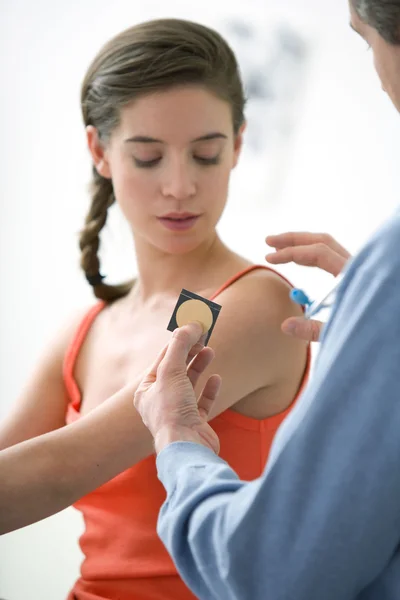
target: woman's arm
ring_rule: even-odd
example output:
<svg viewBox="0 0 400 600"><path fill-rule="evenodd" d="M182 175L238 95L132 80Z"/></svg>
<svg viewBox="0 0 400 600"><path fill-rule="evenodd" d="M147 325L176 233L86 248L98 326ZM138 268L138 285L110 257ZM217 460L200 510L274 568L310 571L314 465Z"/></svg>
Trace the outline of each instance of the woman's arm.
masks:
<svg viewBox="0 0 400 600"><path fill-rule="evenodd" d="M153 452L152 438L134 409L132 400L136 387L136 383L126 387L89 414L75 423L57 430L13 446L0 452L0 534L31 524L65 508L84 495L95 489L130 466Z"/></svg>
<svg viewBox="0 0 400 600"><path fill-rule="evenodd" d="M0 453L0 535L40 520L65 508L84 495L95 489L131 466L154 452L153 439L133 405L134 394L141 380L141 376L77 422L57 430L13 446ZM189 352L186 373L192 387L196 386L198 379L213 359L213 350L197 345ZM219 385L206 388L211 400L216 396Z"/></svg>
<svg viewBox="0 0 400 600"><path fill-rule="evenodd" d="M290 286L278 275L266 270L259 269L242 278L223 292L215 300L223 306L209 345L215 350L216 357L211 367L202 377L201 384L204 385L209 376L214 372L218 373L223 381L221 391L211 411L210 419L241 402L246 404L246 414L255 418L263 419L285 410L293 401L304 373L307 359L307 344L303 341L290 338L281 332L281 323L288 317L302 314L301 308L290 300Z"/></svg>

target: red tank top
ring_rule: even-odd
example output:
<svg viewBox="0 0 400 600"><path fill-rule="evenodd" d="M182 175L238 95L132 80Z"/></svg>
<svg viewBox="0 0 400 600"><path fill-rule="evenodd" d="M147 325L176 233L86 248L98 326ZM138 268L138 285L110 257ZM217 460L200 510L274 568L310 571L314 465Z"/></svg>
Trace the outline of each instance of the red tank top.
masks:
<svg viewBox="0 0 400 600"><path fill-rule="evenodd" d="M68 596L68 600L192 600L194 596L180 578L156 531L158 513L165 498L165 491L157 477L154 455L136 464L93 492L82 498L74 505L84 516L85 530L80 539L80 546L85 557L81 569L81 576ZM307 364L299 390L291 405L283 412L262 420L256 420L228 409L210 422L220 440L220 454L243 480L253 480L262 473L276 431L293 406L307 379L310 365L310 350L308 350ZM66 355L64 367L64 379L70 402L68 406L66 420L69 424L79 418L81 394L74 377L74 368L78 354L89 329L97 315L106 305L101 301L89 311L81 323ZM253 265L233 277L212 295L212 300L233 283L251 271L261 268L272 270L260 265Z"/></svg>

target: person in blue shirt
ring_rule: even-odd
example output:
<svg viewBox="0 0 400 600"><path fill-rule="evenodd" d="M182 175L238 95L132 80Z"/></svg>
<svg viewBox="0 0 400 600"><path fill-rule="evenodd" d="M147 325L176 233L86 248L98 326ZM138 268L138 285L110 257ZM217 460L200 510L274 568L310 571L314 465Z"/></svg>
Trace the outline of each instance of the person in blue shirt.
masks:
<svg viewBox="0 0 400 600"><path fill-rule="evenodd" d="M329 322L323 329L319 356L312 380L296 407L278 431L264 474L253 482L241 482L233 470L218 456L218 439L206 420L221 382L217 375L210 378L198 402L191 375L187 375L187 356L202 334L201 326L194 323L176 331L168 348L144 377L135 395L135 405L154 438L159 477L168 494L159 516L158 531L184 580L199 599L210 600L399 600L400 594L400 210L347 265ZM385 90L400 111L400 0L355 0L351 4L351 26L368 42L374 54L375 64Z"/></svg>

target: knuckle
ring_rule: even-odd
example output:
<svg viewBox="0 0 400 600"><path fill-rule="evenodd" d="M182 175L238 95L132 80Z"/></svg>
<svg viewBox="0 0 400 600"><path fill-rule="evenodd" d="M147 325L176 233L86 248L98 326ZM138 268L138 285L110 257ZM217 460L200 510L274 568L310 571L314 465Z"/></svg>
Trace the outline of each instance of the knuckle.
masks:
<svg viewBox="0 0 400 600"><path fill-rule="evenodd" d="M325 232L322 232L314 234L314 240L320 243L327 243L329 238L329 234Z"/></svg>
<svg viewBox="0 0 400 600"><path fill-rule="evenodd" d="M325 253L327 249L327 247L325 243L321 241L315 245L315 247L318 253Z"/></svg>
<svg viewBox="0 0 400 600"><path fill-rule="evenodd" d="M323 243L319 243L317 246L316 251L315 263L317 267L323 268L328 258L330 251L328 247Z"/></svg>

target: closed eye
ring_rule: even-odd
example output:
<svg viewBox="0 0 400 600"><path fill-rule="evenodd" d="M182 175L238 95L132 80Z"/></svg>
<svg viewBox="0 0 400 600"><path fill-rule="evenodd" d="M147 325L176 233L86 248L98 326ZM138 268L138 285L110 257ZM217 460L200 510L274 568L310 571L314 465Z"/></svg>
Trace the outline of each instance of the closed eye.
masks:
<svg viewBox="0 0 400 600"><path fill-rule="evenodd" d="M151 168L156 166L161 162L161 157L156 158L149 160L143 160L133 157L134 162L137 168ZM193 157L195 161L204 166L208 166L215 165L219 164L220 160L220 156L209 157L195 156Z"/></svg>
<svg viewBox="0 0 400 600"><path fill-rule="evenodd" d="M134 157L133 159L136 166L140 168L150 168L156 166L161 161L161 157L149 160L141 160L137 158Z"/></svg>
<svg viewBox="0 0 400 600"><path fill-rule="evenodd" d="M220 160L220 156L208 157L195 156L194 159L199 163L206 166L219 164Z"/></svg>

